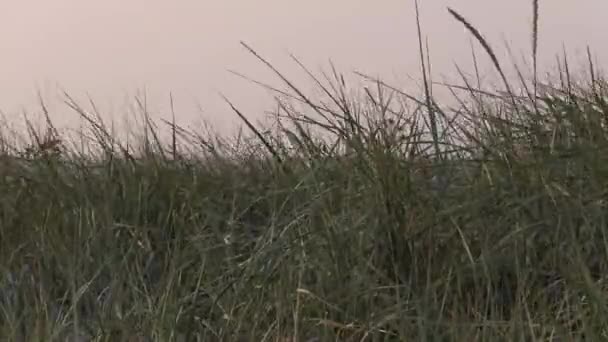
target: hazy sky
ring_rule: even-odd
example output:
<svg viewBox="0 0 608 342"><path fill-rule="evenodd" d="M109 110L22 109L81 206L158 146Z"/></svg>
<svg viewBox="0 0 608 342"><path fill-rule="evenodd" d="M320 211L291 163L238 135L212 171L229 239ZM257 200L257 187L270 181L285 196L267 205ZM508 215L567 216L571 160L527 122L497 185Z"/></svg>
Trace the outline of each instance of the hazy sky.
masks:
<svg viewBox="0 0 608 342"><path fill-rule="evenodd" d="M37 89L42 90L53 111L53 116L61 123L72 123L77 117L57 101L58 85L80 99L88 92L107 115L125 113L126 103L138 90L145 88L152 110L166 111L170 90L175 95L178 122L187 123L199 119L201 115L215 123L230 123L236 118L216 94L220 90L252 117L272 107L271 97L256 86L228 73L226 69L234 69L260 81L276 80L268 70L239 45L239 41L245 41L307 89L312 87L288 56L292 52L314 71L327 66L330 58L343 73L358 70L373 75L379 75L394 85L407 86L408 75L418 79L420 74L413 0L256 0L164 0L1 0L0 5L0 109L10 115L19 115L23 109L32 110ZM494 45L504 63L508 62L502 42L505 36L516 54L529 53L531 0L420 0L423 33L429 37L433 74L453 76L454 62L471 71L470 36L448 13L445 7L450 6L471 21ZM540 57L546 70L554 67L554 57L565 43L573 60L584 61L585 46L589 43L600 65L608 56L608 24L605 20L608 4L607 0L540 0Z"/></svg>

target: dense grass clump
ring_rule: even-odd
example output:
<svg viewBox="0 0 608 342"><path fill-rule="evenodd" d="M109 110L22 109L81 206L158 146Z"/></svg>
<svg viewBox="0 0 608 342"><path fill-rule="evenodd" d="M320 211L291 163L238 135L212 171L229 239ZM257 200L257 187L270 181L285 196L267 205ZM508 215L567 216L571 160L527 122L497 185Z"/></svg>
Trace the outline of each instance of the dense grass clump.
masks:
<svg viewBox="0 0 608 342"><path fill-rule="evenodd" d="M12 341L198 341L600 341L608 338L608 230L608 83L590 66L590 76L574 81L564 57L556 84L521 81L521 95L510 86L491 48L478 31L457 12L449 10L478 39L504 80L506 93L476 88L463 76L463 86L450 86L459 106L443 108L433 97L424 54L425 95L420 100L376 80L358 96L352 94L337 71L323 83L310 74L327 98L311 100L254 51L292 90L281 93L275 125L267 132L252 125L236 106L232 107L254 134L232 140L196 134L169 122L170 142L166 144L147 115L140 144L119 142L100 119L68 99L68 105L90 124L89 139L69 147L49 121L46 135L30 131L32 147L23 150L3 139L0 177L0 337ZM536 62L538 6L534 6L534 58Z"/></svg>

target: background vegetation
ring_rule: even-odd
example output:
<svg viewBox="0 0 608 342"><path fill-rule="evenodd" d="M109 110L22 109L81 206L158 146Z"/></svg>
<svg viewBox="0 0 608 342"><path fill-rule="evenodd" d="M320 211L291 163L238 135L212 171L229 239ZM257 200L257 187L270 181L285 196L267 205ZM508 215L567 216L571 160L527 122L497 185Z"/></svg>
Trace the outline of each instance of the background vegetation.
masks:
<svg viewBox="0 0 608 342"><path fill-rule="evenodd" d="M428 58L420 38L424 96L416 97L361 74L372 85L354 94L337 71L311 79L326 96L310 99L252 49L243 45L287 83L290 92L277 91L276 124L266 130L256 127L228 101L252 133L228 139L214 134L198 134L166 121L170 139L160 139L160 130L143 109L144 123L136 141L119 141L97 113L83 108L66 96L66 103L90 124L77 141L62 137L48 119L45 132L30 127L29 148L23 149L7 130L3 136L0 177L0 336L8 341L335 341L563 341L608 339L608 304L607 285L608 86L589 58L588 73L575 79L564 56L559 58L555 81L538 82L536 71L538 3L533 1L533 73L528 79L516 66L519 82L516 87L504 77L501 64L476 28L453 9L449 12L472 33L501 76L500 90L482 89L478 77L462 77L462 84L448 86L457 106L440 105L433 96Z"/></svg>

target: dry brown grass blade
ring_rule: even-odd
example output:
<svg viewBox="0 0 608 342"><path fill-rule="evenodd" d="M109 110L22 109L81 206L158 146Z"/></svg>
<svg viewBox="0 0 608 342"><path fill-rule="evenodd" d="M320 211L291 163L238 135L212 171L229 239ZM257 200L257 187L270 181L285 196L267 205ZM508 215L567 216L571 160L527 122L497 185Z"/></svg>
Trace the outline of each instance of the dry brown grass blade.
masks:
<svg viewBox="0 0 608 342"><path fill-rule="evenodd" d="M171 137L172 155L173 160L177 160L177 148L176 133L175 114L174 105L174 101L172 93L169 94L170 100L170 105L172 117L171 133Z"/></svg>
<svg viewBox="0 0 608 342"><path fill-rule="evenodd" d="M431 102L431 95L430 86L427 75L427 66L425 60L420 22L418 2L419 1L415 0L415 6L417 31L419 46L420 60L422 71L423 80L425 96L426 107L428 112L433 143L436 155L441 158L441 156L438 139L439 140L436 117Z"/></svg>
<svg viewBox="0 0 608 342"><path fill-rule="evenodd" d="M331 120L324 112L328 113L339 119L344 120L344 116L340 115L340 114L325 107L306 101L299 97L259 81L253 79L243 74L233 70L228 70L230 73L243 79L258 85L270 91L278 94L288 99L296 101L307 105L313 108L317 114L318 114L329 124L324 124L307 116L303 119L299 117L299 120L306 121L310 123L314 123L320 127L330 131L337 130L341 134L347 134L342 129L334 125L334 124Z"/></svg>
<svg viewBox="0 0 608 342"><path fill-rule="evenodd" d="M233 103L225 96L221 93L220 95L224 100L246 125L256 136L262 143L277 161L280 164L286 167L283 163L283 161L279 154L266 138L263 135L245 116L239 109L235 107Z"/></svg>
<svg viewBox="0 0 608 342"><path fill-rule="evenodd" d="M244 42L241 42L241 45L244 47L253 55L270 69L286 84L309 106L318 114L323 117L323 113L319 109L317 105L316 105L303 93L290 81L268 61L260 55L252 48Z"/></svg>
<svg viewBox="0 0 608 342"><path fill-rule="evenodd" d="M482 46L490 58L494 66L499 73L507 90L511 97L514 106L513 110L517 110L517 106L515 102L515 98L508 81L493 50L487 41L477 29L460 14L454 10L448 7L448 12L457 20L462 23L465 27L476 39Z"/></svg>
<svg viewBox="0 0 608 342"><path fill-rule="evenodd" d="M537 100L536 98L537 96L537 64L538 42L538 31L539 9L539 5L538 0L532 0L533 6L533 12L532 35L532 46L533 68L533 82L534 100L533 98L535 110L538 114Z"/></svg>

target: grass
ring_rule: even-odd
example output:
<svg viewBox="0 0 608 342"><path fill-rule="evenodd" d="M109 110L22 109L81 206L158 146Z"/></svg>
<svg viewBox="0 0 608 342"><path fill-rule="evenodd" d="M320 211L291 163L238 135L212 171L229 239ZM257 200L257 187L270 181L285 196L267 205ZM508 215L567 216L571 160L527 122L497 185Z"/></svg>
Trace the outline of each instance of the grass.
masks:
<svg viewBox="0 0 608 342"><path fill-rule="evenodd" d="M165 121L171 138L167 144L146 111L137 143L119 141L97 113L88 111L66 96L66 103L90 125L78 142L69 145L48 120L44 135L28 121L31 148L23 149L4 133L0 171L0 337L8 341L358 341L598 341L608 339L608 238L607 234L608 134L608 84L589 61L589 76L574 80L565 57L560 62L558 81L542 83L537 79L538 1L533 1L533 84L520 77L522 94L515 93L492 49L479 31L453 8L448 11L475 36L502 77L506 92L478 88L464 75L461 86L449 86L458 107L441 106L432 95L432 81L421 38L419 43L425 88L422 100L376 80L355 96L335 69L322 80L306 70L326 98L310 99L253 49L244 45L284 81L290 92L277 91L276 125L267 130L255 127L235 105L226 99L253 134L229 138L213 134L199 134Z"/></svg>

